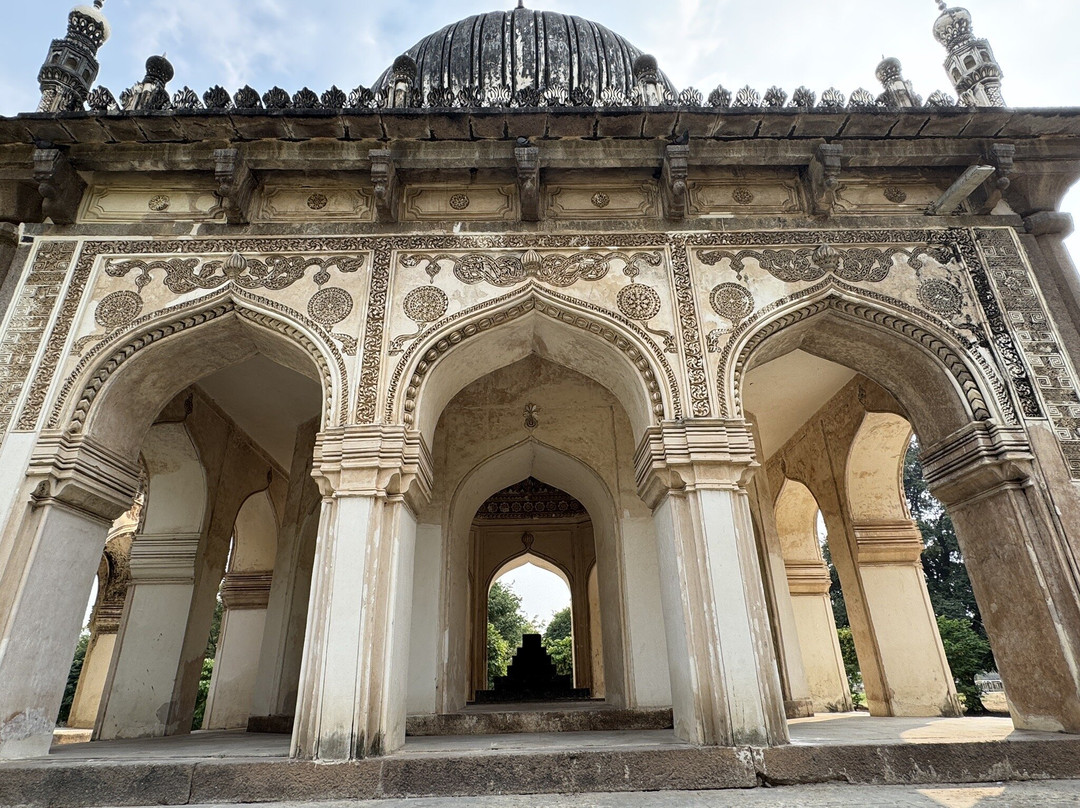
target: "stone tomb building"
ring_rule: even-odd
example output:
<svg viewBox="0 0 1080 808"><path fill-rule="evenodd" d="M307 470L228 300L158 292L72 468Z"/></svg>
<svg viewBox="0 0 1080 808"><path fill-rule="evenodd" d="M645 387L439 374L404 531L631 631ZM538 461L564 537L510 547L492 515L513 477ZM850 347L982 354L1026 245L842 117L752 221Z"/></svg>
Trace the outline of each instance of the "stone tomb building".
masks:
<svg viewBox="0 0 1080 808"><path fill-rule="evenodd" d="M559 573L572 589L575 684L627 714L671 708L676 735L697 745L783 745L788 717L851 708L815 525L820 510L845 597L872 715L949 716L960 708L919 565L922 542L904 502L899 472L912 430L918 435L929 486L953 517L1017 728L1080 732L1080 289L1062 240L1072 222L1056 208L1080 172L1080 111L1006 109L993 53L962 8L944 8L934 26L958 100L936 92L924 104L890 58L876 72L885 92L676 90L654 60L600 24L520 7L467 19L436 32L401 55L369 89L174 92L169 62L151 57L145 78L117 98L93 84L108 28L100 2L75 9L40 73L41 109L0 123L0 759L46 754L95 573L99 581L91 638L71 720L102 740L188 733L218 591L225 609L204 727L291 731L293 757L334 761L392 752L405 743L407 718L458 714L484 685L487 586L499 572L529 559Z"/></svg>

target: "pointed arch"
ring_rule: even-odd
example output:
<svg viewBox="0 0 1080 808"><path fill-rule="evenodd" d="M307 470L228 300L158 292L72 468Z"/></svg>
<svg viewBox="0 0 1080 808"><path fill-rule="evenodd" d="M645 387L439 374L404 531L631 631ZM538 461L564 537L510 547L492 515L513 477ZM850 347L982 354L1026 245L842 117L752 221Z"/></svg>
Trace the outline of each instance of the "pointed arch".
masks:
<svg viewBox="0 0 1080 808"><path fill-rule="evenodd" d="M583 373L613 393L625 406L637 435L661 419L682 417L681 395L676 376L662 350L638 326L616 314L548 289L531 281L513 292L464 311L440 323L416 341L402 357L389 382L387 420L415 427L430 440L440 413L455 394L477 378L534 353Z"/></svg>
<svg viewBox="0 0 1080 808"><path fill-rule="evenodd" d="M221 292L160 311L137 320L126 333L99 345L86 354L64 383L48 424L51 429L74 427L95 436L106 445L116 447L122 455L135 457L142 438L161 406L181 389L216 371L259 353L319 383L323 394L323 427L340 424L347 409L347 370L339 350L304 316L273 301L246 293L231 285Z"/></svg>
<svg viewBox="0 0 1080 808"><path fill-rule="evenodd" d="M797 348L853 369L878 382L896 397L930 444L975 421L995 421L1006 424L1017 424L1016 410L1001 378L974 348L969 351L959 337L940 325L890 306L885 299L868 299L853 287L830 282L783 301L740 328L722 352L718 388L722 409L732 417L743 417L742 390L745 377L750 369Z"/></svg>

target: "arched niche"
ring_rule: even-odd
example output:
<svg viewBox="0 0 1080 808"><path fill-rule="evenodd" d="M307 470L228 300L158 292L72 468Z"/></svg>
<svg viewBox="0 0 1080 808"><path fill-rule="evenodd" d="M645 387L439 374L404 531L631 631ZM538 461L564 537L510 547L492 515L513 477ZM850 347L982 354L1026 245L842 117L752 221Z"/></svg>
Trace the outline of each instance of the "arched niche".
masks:
<svg viewBox="0 0 1080 808"><path fill-rule="evenodd" d="M269 570L273 569L277 547L278 518L268 491L259 491L248 497L238 512L234 528L233 545L228 568L228 572L247 572L261 570Z"/></svg>

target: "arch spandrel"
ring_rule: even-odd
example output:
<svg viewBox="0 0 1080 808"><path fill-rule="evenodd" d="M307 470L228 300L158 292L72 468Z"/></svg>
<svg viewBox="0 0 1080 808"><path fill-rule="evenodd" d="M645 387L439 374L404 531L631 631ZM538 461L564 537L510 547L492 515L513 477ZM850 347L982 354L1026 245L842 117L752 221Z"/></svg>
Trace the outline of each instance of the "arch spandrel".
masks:
<svg viewBox="0 0 1080 808"><path fill-rule="evenodd" d="M682 416L681 394L675 374L663 351L636 326L598 307L528 281L518 290L445 319L415 341L399 360L393 372L388 393L387 418L417 429L430 441L439 416L450 399L471 382L534 353L586 375L610 391L622 403L630 418L636 436L661 419Z"/></svg>

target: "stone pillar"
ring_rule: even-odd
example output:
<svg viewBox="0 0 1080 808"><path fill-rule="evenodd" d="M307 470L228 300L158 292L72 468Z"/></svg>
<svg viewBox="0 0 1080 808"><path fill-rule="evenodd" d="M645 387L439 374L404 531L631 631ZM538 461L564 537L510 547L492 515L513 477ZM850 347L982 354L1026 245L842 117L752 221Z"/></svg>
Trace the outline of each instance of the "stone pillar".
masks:
<svg viewBox="0 0 1080 808"><path fill-rule="evenodd" d="M1049 493L1035 465L1022 429L975 422L937 444L924 448L923 463L929 489L947 506L963 550L966 565L1005 688L1014 725L1019 729L1080 732L1080 597L1075 570L1069 563L1068 540L1050 503Z"/></svg>
<svg viewBox="0 0 1080 808"><path fill-rule="evenodd" d="M316 539L318 528L319 489L310 475L318 423L316 419L299 427L292 461L282 523L278 535L277 548L248 726L250 732L291 732L295 713Z"/></svg>
<svg viewBox="0 0 1080 808"><path fill-rule="evenodd" d="M273 574L268 571L257 572L230 572L225 576L221 590L221 598L224 609L202 729L223 729L246 728L250 713Z"/></svg>
<svg viewBox="0 0 1080 808"><path fill-rule="evenodd" d="M195 564L200 544L200 534L144 534L137 535L131 550L131 583L116 641L117 649L94 735L95 740L164 736L167 732L174 690L183 652L186 629L195 583Z"/></svg>
<svg viewBox="0 0 1080 808"><path fill-rule="evenodd" d="M334 429L320 435L316 446L314 472L324 499L314 567L297 713L292 743L293 758L341 761L392 752L404 745L413 566L418 506L430 495L431 460L420 434L398 426L367 425Z"/></svg>
<svg viewBox="0 0 1080 808"><path fill-rule="evenodd" d="M67 727L93 730L95 725L100 705L110 670L118 631L130 582L130 550L141 512L142 499L137 499L135 507L115 522L106 546L98 576L99 586L97 601L90 622L90 638L68 720Z"/></svg>
<svg viewBox="0 0 1080 808"><path fill-rule="evenodd" d="M923 548L922 536L916 524L910 520L879 520L852 523L857 553L856 559L865 603L874 632L889 705L889 715L898 716L959 715L961 711L952 675L943 649L920 561Z"/></svg>
<svg viewBox="0 0 1080 808"><path fill-rule="evenodd" d="M800 643L800 635L793 604L793 593L789 592L782 545L778 532L773 503L775 498L766 473L757 473L749 483L748 488L752 513L755 519L758 549L766 598L769 606L770 621L785 707L785 714L788 719L812 716L815 706Z"/></svg>
<svg viewBox="0 0 1080 808"><path fill-rule="evenodd" d="M823 561L790 561L786 563L786 577L800 649L800 656L813 703L813 709L818 712L843 712L852 710L852 702L838 637L829 591L831 583L829 572Z"/></svg>
<svg viewBox="0 0 1080 808"><path fill-rule="evenodd" d="M654 512L660 565L662 602L667 642L676 736L699 745L774 745L788 742L783 700L771 639L770 629L745 482L756 465L754 442L746 422L703 419L664 423L646 431L635 457L636 479L641 496Z"/></svg>
<svg viewBox="0 0 1080 808"><path fill-rule="evenodd" d="M77 638L81 629L91 586L111 522L130 506L138 486L138 468L84 436L49 433L40 438L19 498L27 504L4 527L5 564L0 569L0 700L0 760L37 757L48 753Z"/></svg>

